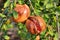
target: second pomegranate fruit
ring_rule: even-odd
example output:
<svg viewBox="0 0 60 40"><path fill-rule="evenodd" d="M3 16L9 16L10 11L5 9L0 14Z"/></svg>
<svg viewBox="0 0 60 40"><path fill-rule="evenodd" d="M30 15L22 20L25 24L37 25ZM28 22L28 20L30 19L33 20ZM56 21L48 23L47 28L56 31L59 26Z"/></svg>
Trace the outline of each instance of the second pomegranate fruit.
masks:
<svg viewBox="0 0 60 40"><path fill-rule="evenodd" d="M31 34L38 34L46 29L46 24L42 17L38 16L30 16L26 22L26 27Z"/></svg>

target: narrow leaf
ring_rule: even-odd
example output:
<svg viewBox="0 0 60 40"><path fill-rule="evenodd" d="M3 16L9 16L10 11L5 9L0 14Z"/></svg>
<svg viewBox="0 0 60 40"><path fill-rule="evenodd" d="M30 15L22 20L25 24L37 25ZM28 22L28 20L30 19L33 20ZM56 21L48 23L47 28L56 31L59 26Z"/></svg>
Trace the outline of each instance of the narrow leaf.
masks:
<svg viewBox="0 0 60 40"><path fill-rule="evenodd" d="M8 7L10 3L10 0L7 0L4 5L4 8Z"/></svg>
<svg viewBox="0 0 60 40"><path fill-rule="evenodd" d="M15 11L13 11L13 17L16 19L18 17L18 13Z"/></svg>

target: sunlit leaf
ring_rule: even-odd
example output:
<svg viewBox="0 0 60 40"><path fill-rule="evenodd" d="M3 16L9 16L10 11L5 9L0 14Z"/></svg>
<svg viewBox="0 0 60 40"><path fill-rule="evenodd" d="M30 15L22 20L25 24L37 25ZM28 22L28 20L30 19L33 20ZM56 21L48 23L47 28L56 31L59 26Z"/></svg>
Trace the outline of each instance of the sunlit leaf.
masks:
<svg viewBox="0 0 60 40"><path fill-rule="evenodd" d="M6 22L6 24L9 24L11 22L9 18Z"/></svg>
<svg viewBox="0 0 60 40"><path fill-rule="evenodd" d="M7 0L5 4L4 3L4 8L8 7L10 3L10 0Z"/></svg>
<svg viewBox="0 0 60 40"><path fill-rule="evenodd" d="M0 13L0 17L6 17L4 14Z"/></svg>
<svg viewBox="0 0 60 40"><path fill-rule="evenodd" d="M11 5L11 12L13 8L13 2Z"/></svg>
<svg viewBox="0 0 60 40"><path fill-rule="evenodd" d="M3 30L7 30L7 27L5 23L2 27Z"/></svg>
<svg viewBox="0 0 60 40"><path fill-rule="evenodd" d="M9 40L11 38L9 36L5 35L4 38L5 40Z"/></svg>
<svg viewBox="0 0 60 40"><path fill-rule="evenodd" d="M53 4L52 3L48 3L46 6L46 8L52 8L53 6Z"/></svg>
<svg viewBox="0 0 60 40"><path fill-rule="evenodd" d="M46 18L50 18L49 17L46 13L45 16Z"/></svg>
<svg viewBox="0 0 60 40"><path fill-rule="evenodd" d="M24 2L22 0L18 0L18 3L21 4Z"/></svg>
<svg viewBox="0 0 60 40"><path fill-rule="evenodd" d="M15 27L11 24L7 24L7 28L12 28Z"/></svg>
<svg viewBox="0 0 60 40"><path fill-rule="evenodd" d="M56 33L54 39L54 40L58 40L58 33Z"/></svg>
<svg viewBox="0 0 60 40"><path fill-rule="evenodd" d="M45 0L44 3L45 6L49 1L50 0Z"/></svg>

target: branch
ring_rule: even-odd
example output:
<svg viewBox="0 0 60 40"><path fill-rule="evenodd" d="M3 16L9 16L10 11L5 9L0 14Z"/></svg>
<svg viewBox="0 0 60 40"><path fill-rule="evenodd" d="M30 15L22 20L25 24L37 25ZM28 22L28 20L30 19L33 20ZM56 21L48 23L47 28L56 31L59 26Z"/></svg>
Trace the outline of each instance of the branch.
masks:
<svg viewBox="0 0 60 40"><path fill-rule="evenodd" d="M58 36L59 34L58 40L60 37L60 30L58 18L58 12L56 12L56 17L57 21L56 19L57 23L56 21L57 24L56 25L58 28Z"/></svg>
<svg viewBox="0 0 60 40"><path fill-rule="evenodd" d="M29 0L29 2L32 8L33 11L34 9L34 7L32 5L31 0Z"/></svg>
<svg viewBox="0 0 60 40"><path fill-rule="evenodd" d="M31 6L33 11L34 11L34 15L36 16L36 14L33 6L31 0L29 0L29 2Z"/></svg>

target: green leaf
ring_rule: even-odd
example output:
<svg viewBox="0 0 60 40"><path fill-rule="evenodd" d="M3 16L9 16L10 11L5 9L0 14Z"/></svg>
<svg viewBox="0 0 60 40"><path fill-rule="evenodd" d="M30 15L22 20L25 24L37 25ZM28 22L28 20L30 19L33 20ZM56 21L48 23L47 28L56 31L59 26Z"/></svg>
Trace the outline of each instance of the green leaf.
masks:
<svg viewBox="0 0 60 40"><path fill-rule="evenodd" d="M13 8L13 2L11 5L11 12Z"/></svg>
<svg viewBox="0 0 60 40"><path fill-rule="evenodd" d="M19 30L20 29L22 29L24 25L22 23L18 23Z"/></svg>
<svg viewBox="0 0 60 40"><path fill-rule="evenodd" d="M56 33L54 39L54 40L58 40L58 33Z"/></svg>
<svg viewBox="0 0 60 40"><path fill-rule="evenodd" d="M4 8L8 7L10 3L10 0L7 0L4 5Z"/></svg>
<svg viewBox="0 0 60 40"><path fill-rule="evenodd" d="M44 8L40 6L40 10L43 10Z"/></svg>
<svg viewBox="0 0 60 40"><path fill-rule="evenodd" d="M44 0L44 5L46 5L49 1L50 0Z"/></svg>
<svg viewBox="0 0 60 40"><path fill-rule="evenodd" d="M3 37L7 40L11 39L10 38L10 37L6 35Z"/></svg>
<svg viewBox="0 0 60 40"><path fill-rule="evenodd" d="M18 17L18 13L15 11L13 11L13 17L16 19Z"/></svg>
<svg viewBox="0 0 60 40"><path fill-rule="evenodd" d="M18 3L21 4L24 2L22 0L18 0Z"/></svg>
<svg viewBox="0 0 60 40"><path fill-rule="evenodd" d="M7 30L7 27L5 23L2 27L2 30Z"/></svg>
<svg viewBox="0 0 60 40"><path fill-rule="evenodd" d="M45 35L46 31L47 30L44 31L40 33L41 35Z"/></svg>
<svg viewBox="0 0 60 40"><path fill-rule="evenodd" d="M0 17L6 17L4 14L0 13Z"/></svg>
<svg viewBox="0 0 60 40"><path fill-rule="evenodd" d="M11 24L7 24L7 28L13 28L13 25Z"/></svg>
<svg viewBox="0 0 60 40"><path fill-rule="evenodd" d="M9 11L8 8L5 8L4 12L2 12L6 15L7 15Z"/></svg>
<svg viewBox="0 0 60 40"><path fill-rule="evenodd" d="M54 6L53 3L48 3L46 6L46 8L52 8Z"/></svg>
<svg viewBox="0 0 60 40"><path fill-rule="evenodd" d="M56 16L53 16L54 22L56 22Z"/></svg>
<svg viewBox="0 0 60 40"><path fill-rule="evenodd" d="M49 30L49 33L52 37L54 34L52 30Z"/></svg>
<svg viewBox="0 0 60 40"><path fill-rule="evenodd" d="M50 18L49 17L46 13L45 16L46 18Z"/></svg>
<svg viewBox="0 0 60 40"><path fill-rule="evenodd" d="M40 13L41 11L37 9L34 10L34 11L36 15L40 15Z"/></svg>
<svg viewBox="0 0 60 40"><path fill-rule="evenodd" d="M16 6L16 4L17 0L14 1L14 6Z"/></svg>

